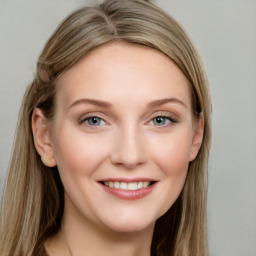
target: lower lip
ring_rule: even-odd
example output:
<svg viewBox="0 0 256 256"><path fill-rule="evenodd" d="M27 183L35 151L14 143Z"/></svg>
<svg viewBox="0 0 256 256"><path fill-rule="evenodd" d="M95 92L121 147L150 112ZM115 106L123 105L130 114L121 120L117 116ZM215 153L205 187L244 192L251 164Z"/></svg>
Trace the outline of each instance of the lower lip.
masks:
<svg viewBox="0 0 256 256"><path fill-rule="evenodd" d="M106 186L100 183L99 184L101 185L105 192L106 192L118 198L128 200L134 200L139 199L145 197L151 193L155 187L157 183L156 181L155 183L146 188L144 188L136 190L124 190L112 188Z"/></svg>

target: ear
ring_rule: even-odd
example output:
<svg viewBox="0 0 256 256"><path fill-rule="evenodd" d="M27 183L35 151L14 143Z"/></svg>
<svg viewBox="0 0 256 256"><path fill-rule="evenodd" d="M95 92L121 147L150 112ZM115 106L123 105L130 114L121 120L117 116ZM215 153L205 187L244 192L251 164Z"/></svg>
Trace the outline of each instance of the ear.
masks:
<svg viewBox="0 0 256 256"><path fill-rule="evenodd" d="M35 108L33 112L32 117L31 123L34 141L34 144L38 153L41 157L42 162L48 167L52 167L56 166L56 162L53 151L51 137L51 126L49 122L45 117L43 113L39 108Z"/></svg>
<svg viewBox="0 0 256 256"><path fill-rule="evenodd" d="M195 124L192 141L192 145L191 145L189 161L193 161L196 157L198 153L202 143L204 132L204 117L202 112L201 111L198 121L195 122Z"/></svg>

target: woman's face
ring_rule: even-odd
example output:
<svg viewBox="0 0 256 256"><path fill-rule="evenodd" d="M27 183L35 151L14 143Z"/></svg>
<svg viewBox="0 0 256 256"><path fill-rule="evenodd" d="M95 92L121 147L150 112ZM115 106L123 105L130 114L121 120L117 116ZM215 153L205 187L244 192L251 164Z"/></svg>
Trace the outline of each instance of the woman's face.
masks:
<svg viewBox="0 0 256 256"><path fill-rule="evenodd" d="M156 50L136 45L120 43L113 43L101 47L86 56L57 80L56 111L51 127L51 143L53 152L65 190L65 214L70 217L78 216L94 224L106 227L119 232L127 232L138 231L154 225L155 221L169 209L178 197L182 189L186 178L189 162L195 158L198 148L195 142L200 141L198 127L193 120L189 85L184 75L169 58Z"/></svg>

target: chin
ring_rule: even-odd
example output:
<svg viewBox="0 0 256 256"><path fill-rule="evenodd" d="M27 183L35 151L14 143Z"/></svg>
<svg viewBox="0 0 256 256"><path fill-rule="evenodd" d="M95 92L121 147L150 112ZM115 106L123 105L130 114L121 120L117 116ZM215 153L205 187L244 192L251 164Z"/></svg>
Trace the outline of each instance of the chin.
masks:
<svg viewBox="0 0 256 256"><path fill-rule="evenodd" d="M130 218L127 216L119 216L119 218L114 218L109 221L105 222L105 225L112 230L116 232L123 233L130 233L144 231L142 230L154 228L155 220L156 219L151 219L151 220L144 217L145 218L135 218L134 215L132 216L130 216Z"/></svg>
<svg viewBox="0 0 256 256"><path fill-rule="evenodd" d="M137 225L126 223L128 224L120 225L115 225L110 227L114 232L123 233L133 233L142 231L151 227L154 227L154 224L148 225Z"/></svg>

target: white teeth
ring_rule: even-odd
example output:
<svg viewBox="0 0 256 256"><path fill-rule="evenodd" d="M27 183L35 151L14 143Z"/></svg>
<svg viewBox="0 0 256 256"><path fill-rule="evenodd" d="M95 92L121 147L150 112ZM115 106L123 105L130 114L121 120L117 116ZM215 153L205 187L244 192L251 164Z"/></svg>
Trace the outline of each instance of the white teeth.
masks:
<svg viewBox="0 0 256 256"><path fill-rule="evenodd" d="M105 186L107 186L111 188L119 189L124 190L136 190L144 188L147 188L150 184L150 182L148 181L132 182L126 183L128 182L120 182L116 181L114 182L108 181L110 182L103 182Z"/></svg>
<svg viewBox="0 0 256 256"><path fill-rule="evenodd" d="M118 182L114 182L114 188L119 189L120 187L120 183Z"/></svg>
<svg viewBox="0 0 256 256"><path fill-rule="evenodd" d="M151 182L145 181L143 183L143 187L148 187L150 183Z"/></svg>
<svg viewBox="0 0 256 256"><path fill-rule="evenodd" d="M143 182L138 182L138 189L144 188L143 187Z"/></svg>
<svg viewBox="0 0 256 256"><path fill-rule="evenodd" d="M138 186L136 182L131 182L133 183L128 183L128 190L137 190L138 188Z"/></svg>
<svg viewBox="0 0 256 256"><path fill-rule="evenodd" d="M121 181L120 188L120 189L125 190L127 190L128 185L126 184L128 183L122 182Z"/></svg>

